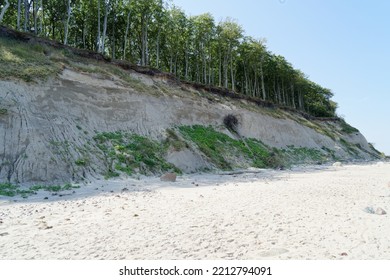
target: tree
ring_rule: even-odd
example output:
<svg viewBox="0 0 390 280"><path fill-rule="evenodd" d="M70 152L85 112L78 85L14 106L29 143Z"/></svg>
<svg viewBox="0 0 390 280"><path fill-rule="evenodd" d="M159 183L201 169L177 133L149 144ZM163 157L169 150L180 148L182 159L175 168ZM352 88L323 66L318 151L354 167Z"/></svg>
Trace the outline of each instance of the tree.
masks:
<svg viewBox="0 0 390 280"><path fill-rule="evenodd" d="M215 25L213 17L208 13L207 13L192 18L194 26L194 43L196 59L197 81L206 84L210 82L211 72L210 66L212 57L211 43L214 38L215 34Z"/></svg>
<svg viewBox="0 0 390 280"><path fill-rule="evenodd" d="M8 1L9 0L5 0L5 4L2 8L0 14L0 24L3 20L3 19L5 12L6 12L10 5Z"/></svg>
<svg viewBox="0 0 390 280"><path fill-rule="evenodd" d="M18 4L17 19L17 30L20 30L20 24L21 8L21 0L18 0Z"/></svg>
<svg viewBox="0 0 390 280"><path fill-rule="evenodd" d="M108 12L109 4L110 0L105 0L103 1L105 9L103 25L103 32L101 42L101 47L100 52L104 54L105 52L105 45L107 29L107 24Z"/></svg>
<svg viewBox="0 0 390 280"><path fill-rule="evenodd" d="M303 111L315 116L334 116L337 105L331 100L333 93L308 79L306 75L292 66L283 56L276 55L267 50L264 40L245 36L243 29L235 20L228 18L216 24L214 18L208 13L195 16L187 16L182 9L171 4L169 0L38 0L0 0L0 22L11 27L51 38L72 46L97 51L101 53L142 65L154 67L166 72L172 73L177 77L188 81L222 87L253 97Z"/></svg>
<svg viewBox="0 0 390 280"><path fill-rule="evenodd" d="M128 39L128 35L130 27L130 22L131 10L130 6L131 4L131 0L130 2L127 6L128 9L127 14L126 27L126 31L124 37L124 43L122 59L125 60L126 56L127 46Z"/></svg>
<svg viewBox="0 0 390 280"><path fill-rule="evenodd" d="M228 17L225 21L220 22L219 27L220 30L219 35L220 44L222 52L223 61L222 65L224 72L223 70L224 87L228 89L229 71L230 68L230 76L231 80L230 82L232 91L234 91L235 87L234 63L236 59L235 56L235 51L239 45L239 41L243 35L243 30L241 26L235 21Z"/></svg>
<svg viewBox="0 0 390 280"><path fill-rule="evenodd" d="M68 43L68 39L69 23L71 15L71 1L69 0L67 2L67 17L65 23L65 30L64 34L65 32L64 39L64 44L67 45Z"/></svg>
<svg viewBox="0 0 390 280"><path fill-rule="evenodd" d="M262 97L263 101L267 99L266 89L265 88L264 69L264 65L269 55L264 44L264 40L257 40L251 37L245 37L243 41L240 45L238 50L239 54L239 75L242 81L240 87L242 92L253 96Z"/></svg>

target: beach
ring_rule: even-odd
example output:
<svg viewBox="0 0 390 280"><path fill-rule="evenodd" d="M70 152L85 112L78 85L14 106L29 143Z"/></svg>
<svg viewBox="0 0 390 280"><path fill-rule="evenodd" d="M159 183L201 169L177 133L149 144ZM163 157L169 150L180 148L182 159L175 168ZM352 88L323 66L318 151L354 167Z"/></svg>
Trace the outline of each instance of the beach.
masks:
<svg viewBox="0 0 390 280"><path fill-rule="evenodd" d="M261 259L327 260L338 259L369 260L390 259L390 162L351 164L337 166L297 167L290 170L259 170L237 174L199 174L179 176L176 182L162 182L157 178L148 178L94 181L76 190L53 195L43 193L26 199L0 197L0 259L53 259L58 260L101 259L106 260L129 259L144 259L148 260L167 259L200 260Z"/></svg>

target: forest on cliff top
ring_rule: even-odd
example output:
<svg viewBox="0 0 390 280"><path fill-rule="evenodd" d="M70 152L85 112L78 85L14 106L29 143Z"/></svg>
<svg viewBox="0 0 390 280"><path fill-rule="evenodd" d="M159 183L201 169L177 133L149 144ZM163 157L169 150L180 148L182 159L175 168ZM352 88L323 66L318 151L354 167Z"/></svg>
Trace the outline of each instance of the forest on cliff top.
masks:
<svg viewBox="0 0 390 280"><path fill-rule="evenodd" d="M301 71L293 67L283 56L274 54L266 47L266 40L248 36L238 22L231 18L227 18L218 22L208 13L188 17L182 9L174 5L170 1L154 0L26 0L9 1L0 0L0 24L22 31L27 32L74 47L98 52L112 59L124 60L138 65L152 67L164 72L171 73L181 80L228 89L234 92L283 106L290 107L317 117L335 117L337 104L331 100L332 91L313 82Z"/></svg>

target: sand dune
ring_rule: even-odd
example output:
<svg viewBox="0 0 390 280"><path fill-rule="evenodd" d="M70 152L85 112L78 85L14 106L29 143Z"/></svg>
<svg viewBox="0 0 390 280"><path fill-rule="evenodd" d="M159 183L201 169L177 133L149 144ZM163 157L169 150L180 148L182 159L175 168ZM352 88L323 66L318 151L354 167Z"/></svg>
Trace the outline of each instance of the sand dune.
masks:
<svg viewBox="0 0 390 280"><path fill-rule="evenodd" d="M107 182L97 181L79 190L71 196L50 196L48 200L42 200L43 194L35 198L15 202L0 198L0 259L364 259L390 259L390 163L378 163L368 165L352 165L337 167L296 169L292 171L261 171L257 173L234 175L191 175L180 177L176 183L161 182L157 179L127 180ZM366 211L366 207L381 208L389 213L383 215L371 214Z"/></svg>

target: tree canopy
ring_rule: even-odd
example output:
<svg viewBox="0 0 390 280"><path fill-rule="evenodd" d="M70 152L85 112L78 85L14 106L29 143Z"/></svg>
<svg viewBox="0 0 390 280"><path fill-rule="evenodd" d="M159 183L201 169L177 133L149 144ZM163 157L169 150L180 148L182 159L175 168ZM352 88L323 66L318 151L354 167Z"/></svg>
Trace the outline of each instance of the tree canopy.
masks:
<svg viewBox="0 0 390 280"><path fill-rule="evenodd" d="M22 31L35 33L39 36L50 38L71 46L97 51L113 59L120 59L144 66L148 66L173 74L183 80L226 88L245 95L258 98L305 112L317 117L334 117L337 104L331 100L333 92L313 82L301 71L293 67L283 56L274 54L267 49L265 40L246 36L241 25L229 17L217 23L210 13L194 16L187 16L183 10L167 1L161 0L20 0L9 1L0 0L0 23Z"/></svg>

